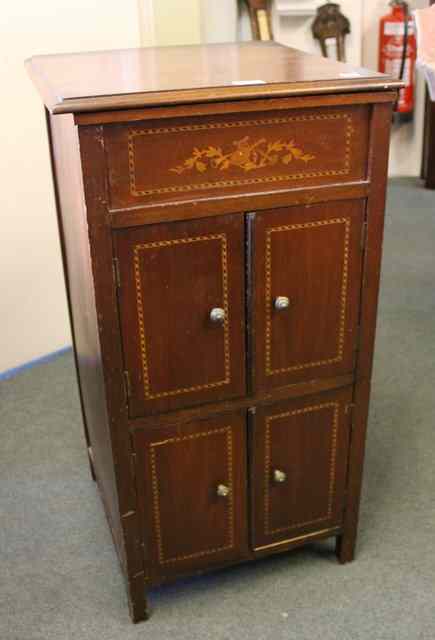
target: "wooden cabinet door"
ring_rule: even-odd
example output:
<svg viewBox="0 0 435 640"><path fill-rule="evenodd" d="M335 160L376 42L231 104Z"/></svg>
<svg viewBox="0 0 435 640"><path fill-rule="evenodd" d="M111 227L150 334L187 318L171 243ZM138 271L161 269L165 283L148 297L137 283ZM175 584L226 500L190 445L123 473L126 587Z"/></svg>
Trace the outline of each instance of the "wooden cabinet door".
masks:
<svg viewBox="0 0 435 640"><path fill-rule="evenodd" d="M120 286L118 290L124 355L130 383L129 411L132 417L156 412L160 412L241 395L245 392L244 271L244 233L243 216L234 215L200 220L159 224L117 231L115 235L115 251L118 262Z"/></svg>
<svg viewBox="0 0 435 640"><path fill-rule="evenodd" d="M253 453L252 478L253 547L256 548L293 539L306 533L328 529L341 524L343 514L349 440L350 416L347 410L352 397L351 389L346 389L257 409L251 436Z"/></svg>
<svg viewBox="0 0 435 640"><path fill-rule="evenodd" d="M136 431L134 436L139 505L142 510L146 542L145 547L146 558L154 581L165 575L185 573L211 565L239 559L246 553L247 545L246 522L247 518L246 495L246 421L244 413L233 413L180 425L151 430Z"/></svg>
<svg viewBox="0 0 435 640"><path fill-rule="evenodd" d="M365 202L360 200L291 207L257 213L253 225L254 313L255 387L259 390L322 377L333 376L351 372L354 366L354 353L356 344L361 282L362 244L362 230Z"/></svg>

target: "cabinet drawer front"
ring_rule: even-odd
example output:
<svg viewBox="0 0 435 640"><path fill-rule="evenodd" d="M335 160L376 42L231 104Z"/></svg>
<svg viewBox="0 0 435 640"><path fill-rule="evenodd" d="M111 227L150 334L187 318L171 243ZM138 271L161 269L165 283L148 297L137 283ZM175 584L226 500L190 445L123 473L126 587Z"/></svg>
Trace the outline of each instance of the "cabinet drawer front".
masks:
<svg viewBox="0 0 435 640"><path fill-rule="evenodd" d="M297 110L169 120L162 125L161 121L106 126L104 135L108 161L110 195L112 209L156 202L169 201L288 188L302 185L319 185L359 180L366 178L369 108L365 106L351 106L342 108L314 108Z"/></svg>
<svg viewBox="0 0 435 640"><path fill-rule="evenodd" d="M346 408L352 397L351 390L343 390L280 404L257 411L253 437L252 507L254 548L278 542L290 540L306 533L330 528L340 525L343 511L349 437L349 419Z"/></svg>
<svg viewBox="0 0 435 640"><path fill-rule="evenodd" d="M361 280L362 250L361 242L365 203L360 200L320 204L309 207L293 207L256 214L254 244L256 254L254 266L254 287L255 309L254 314L256 361L255 373L257 389L266 389L308 379L345 374L352 371L354 364Z"/></svg>
<svg viewBox="0 0 435 640"><path fill-rule="evenodd" d="M243 220L241 216L228 216L218 219L156 225L116 232L116 250L120 274L119 296L124 354L130 381L129 407L131 416L174 409L244 394L245 389L244 370L244 247Z"/></svg>
<svg viewBox="0 0 435 640"><path fill-rule="evenodd" d="M247 550L246 520L246 429L244 416L240 414L229 414L221 417L179 425L155 431L135 431L135 447L137 458L137 475L139 499L147 534L146 554L152 576L156 579L166 575L189 572L195 569L240 558Z"/></svg>

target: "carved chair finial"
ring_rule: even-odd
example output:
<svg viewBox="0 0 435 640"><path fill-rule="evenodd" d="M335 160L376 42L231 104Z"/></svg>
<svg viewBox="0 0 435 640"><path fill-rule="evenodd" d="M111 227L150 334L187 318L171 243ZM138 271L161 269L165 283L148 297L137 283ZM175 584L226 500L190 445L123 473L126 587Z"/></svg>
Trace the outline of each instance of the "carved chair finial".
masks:
<svg viewBox="0 0 435 640"><path fill-rule="evenodd" d="M350 21L341 13L339 4L333 3L327 3L318 8L316 17L312 25L312 32L315 39L319 40L323 57L328 57L327 45L326 41L332 38L336 40L337 46L337 58L341 61L345 61L345 36L351 32Z"/></svg>

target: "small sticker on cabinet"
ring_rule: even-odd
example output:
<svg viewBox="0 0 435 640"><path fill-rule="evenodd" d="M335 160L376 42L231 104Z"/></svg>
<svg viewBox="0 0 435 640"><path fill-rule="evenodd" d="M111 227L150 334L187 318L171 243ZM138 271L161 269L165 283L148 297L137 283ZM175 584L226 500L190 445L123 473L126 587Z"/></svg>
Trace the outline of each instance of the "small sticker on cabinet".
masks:
<svg viewBox="0 0 435 640"><path fill-rule="evenodd" d="M265 84L267 83L263 80L240 80L236 81L232 81L231 84L234 86L255 85L261 84Z"/></svg>

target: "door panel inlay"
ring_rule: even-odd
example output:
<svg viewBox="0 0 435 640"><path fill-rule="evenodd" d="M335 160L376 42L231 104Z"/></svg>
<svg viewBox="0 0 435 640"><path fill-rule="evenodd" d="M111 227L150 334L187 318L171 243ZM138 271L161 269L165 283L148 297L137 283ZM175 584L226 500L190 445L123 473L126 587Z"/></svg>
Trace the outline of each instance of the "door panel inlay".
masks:
<svg viewBox="0 0 435 640"><path fill-rule="evenodd" d="M230 348L229 325L228 280L227 251L227 242L225 234L212 235L153 242L145 244L139 244L134 247L134 266L136 290L136 297L143 375L144 394L146 399L151 399L187 393L229 384L231 380L230 373ZM222 281L224 317L224 359L225 375L223 379L202 384L158 392L152 391L148 363L146 341L146 329L144 319L144 313L140 261L140 254L144 251L157 248L165 248L209 241L220 241L221 249Z"/></svg>
<svg viewBox="0 0 435 640"><path fill-rule="evenodd" d="M297 410L285 412L275 415L266 418L265 435L265 465L264 521L264 530L266 535L274 534L280 532L303 527L330 519L332 515L335 485L335 475L337 448L337 435L339 411L339 404L335 402L331 402L313 406L309 406ZM331 432L329 477L328 490L328 503L326 512L312 519L275 528L270 527L270 496L271 458L271 424L272 423L286 418L326 410L332 410L333 414L332 420L333 424Z"/></svg>
<svg viewBox="0 0 435 640"><path fill-rule="evenodd" d="M336 202L289 206L256 213L253 231L256 259L253 271L255 291L254 295L255 369L255 389L268 389L298 382L348 373L353 370L357 343L360 297L360 281L362 265L362 236L365 207L363 198Z"/></svg>
<svg viewBox="0 0 435 640"><path fill-rule="evenodd" d="M295 399L264 407L258 407L253 422L252 455L251 469L253 538L255 548L290 540L300 535L340 525L342 521L347 478L350 417L348 406L352 401L352 387L314 395L303 399Z"/></svg>
<svg viewBox="0 0 435 640"><path fill-rule="evenodd" d="M230 215L217 218L154 224L117 231L114 236L119 281L118 296L125 364L129 379L129 415L133 417L239 396L245 392L244 279L244 216Z"/></svg>
<svg viewBox="0 0 435 640"><path fill-rule="evenodd" d="M178 437L168 438L162 441L150 444L150 462L152 478L153 507L156 537L158 549L158 554L160 565L187 560L213 554L234 548L234 522L233 481L232 477L233 457L232 427L229 426L219 429L196 433L182 437ZM158 469L157 452L164 447L173 446L191 440L202 438L214 437L217 435L224 436L226 441L226 462L227 462L225 482L229 489L229 493L226 499L227 511L227 539L224 544L211 548L202 549L189 554L167 557L164 547L162 532L160 512L160 495Z"/></svg>
<svg viewBox="0 0 435 640"><path fill-rule="evenodd" d="M341 362L343 357L347 299L349 255L350 219L344 217L290 225L269 228L266 233L266 272L265 276L266 286L265 308L266 318L266 333L265 337L266 347L266 375L271 375ZM341 285L340 312L340 319L336 341L336 353L332 357L320 360L295 364L287 367L273 368L271 355L272 349L272 243L272 234L324 227L330 225L344 225L343 262Z"/></svg>

